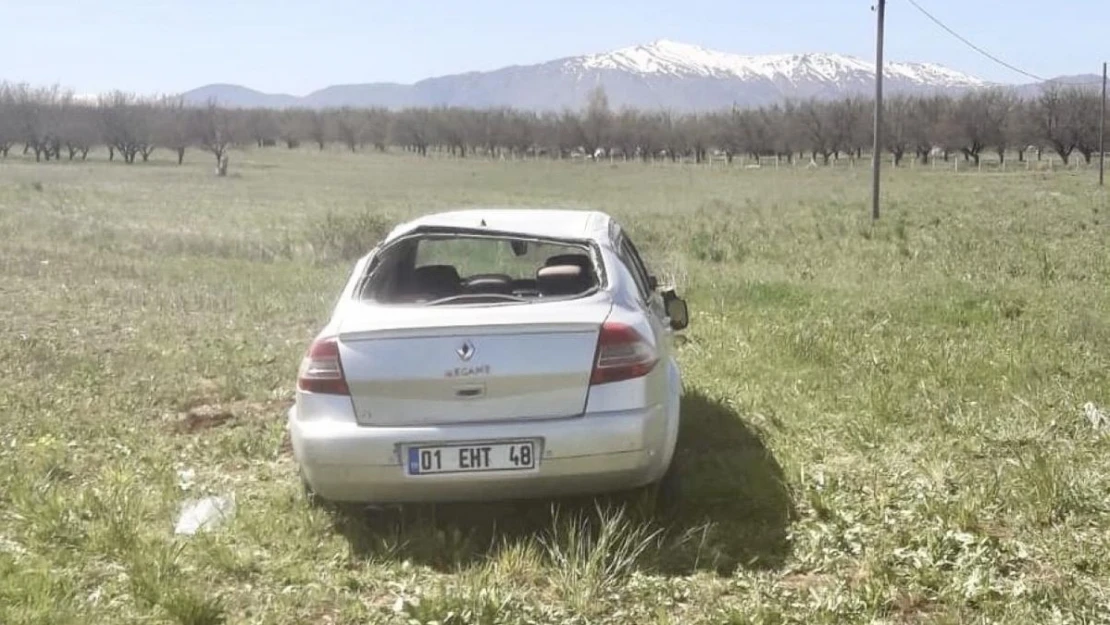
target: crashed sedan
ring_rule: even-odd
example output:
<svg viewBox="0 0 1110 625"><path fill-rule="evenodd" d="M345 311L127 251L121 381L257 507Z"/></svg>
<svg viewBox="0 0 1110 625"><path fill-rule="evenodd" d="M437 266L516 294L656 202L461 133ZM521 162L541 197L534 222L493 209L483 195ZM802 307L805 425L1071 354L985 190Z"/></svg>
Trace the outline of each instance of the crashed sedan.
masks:
<svg viewBox="0 0 1110 625"><path fill-rule="evenodd" d="M372 250L357 261L330 318L308 348L298 371L295 404L287 415L293 451L304 485L315 498L336 502L387 503L463 501L598 494L672 482L682 384L672 345L673 334L687 325L686 303L650 273L625 230L611 217L601 212L542 209L469 209L434 214L397 226Z"/></svg>

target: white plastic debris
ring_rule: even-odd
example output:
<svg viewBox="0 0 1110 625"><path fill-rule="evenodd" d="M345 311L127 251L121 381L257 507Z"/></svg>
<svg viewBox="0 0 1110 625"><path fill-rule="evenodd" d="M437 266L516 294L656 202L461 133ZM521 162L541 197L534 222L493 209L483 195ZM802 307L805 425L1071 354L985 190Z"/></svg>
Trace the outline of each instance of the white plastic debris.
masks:
<svg viewBox="0 0 1110 625"><path fill-rule="evenodd" d="M178 481L179 488L183 491L186 491L190 489L195 481L195 470L191 469L182 469L177 471Z"/></svg>
<svg viewBox="0 0 1110 625"><path fill-rule="evenodd" d="M1097 407L1093 402L1086 402L1083 407L1084 415L1093 428L1097 430L1105 430L1110 429L1110 416L1107 415L1106 412Z"/></svg>
<svg viewBox="0 0 1110 625"><path fill-rule="evenodd" d="M403 614L411 612L412 610L420 605L420 600L419 596L408 597L404 596L398 596L394 602L392 608L393 612L397 614Z"/></svg>
<svg viewBox="0 0 1110 625"><path fill-rule="evenodd" d="M14 555L26 555L26 550L18 543L1 535L0 536L0 553L8 553Z"/></svg>
<svg viewBox="0 0 1110 625"><path fill-rule="evenodd" d="M202 499L187 501L178 519L175 529L175 534L193 535L199 531L214 528L231 517L235 509L234 501L229 497L207 497Z"/></svg>

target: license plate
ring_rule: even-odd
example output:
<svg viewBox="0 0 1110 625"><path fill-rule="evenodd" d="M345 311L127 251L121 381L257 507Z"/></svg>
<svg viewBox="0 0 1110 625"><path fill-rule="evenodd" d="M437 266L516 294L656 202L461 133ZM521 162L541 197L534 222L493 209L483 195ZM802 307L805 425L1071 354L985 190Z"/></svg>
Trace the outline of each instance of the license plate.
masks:
<svg viewBox="0 0 1110 625"><path fill-rule="evenodd" d="M445 474L455 473L522 471L535 469L538 464L535 441L514 441L505 442L456 444L448 445L411 447L407 448L407 474L412 475Z"/></svg>

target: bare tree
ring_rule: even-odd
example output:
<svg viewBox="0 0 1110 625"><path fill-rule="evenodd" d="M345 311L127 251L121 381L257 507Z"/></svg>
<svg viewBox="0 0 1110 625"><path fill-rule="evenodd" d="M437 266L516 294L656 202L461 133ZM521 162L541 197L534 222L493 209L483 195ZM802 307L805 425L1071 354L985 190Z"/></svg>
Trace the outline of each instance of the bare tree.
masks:
<svg viewBox="0 0 1110 625"><path fill-rule="evenodd" d="M33 89L23 83L13 90L12 101L12 116L16 135L24 144L24 152L33 151L36 161L42 161L44 156L49 160L51 153L50 119L51 109L56 106L60 90L56 87Z"/></svg>
<svg viewBox="0 0 1110 625"><path fill-rule="evenodd" d="M745 151L754 158L758 159L762 156L774 154L774 138L775 132L772 126L773 116L769 115L764 109L757 110L747 110L740 113L738 121L742 135L742 141Z"/></svg>
<svg viewBox="0 0 1110 625"><path fill-rule="evenodd" d="M144 161L148 159L155 146L154 138L153 107L131 94L120 91L115 91L100 97L98 108L100 115L102 136L110 151L110 161L117 151L127 164L134 164L135 157L141 154Z"/></svg>
<svg viewBox="0 0 1110 625"><path fill-rule="evenodd" d="M545 155L558 159L581 154L650 160L666 154L673 162L688 157L701 164L717 149L731 163L737 154L785 158L791 162L800 155L826 164L846 153L858 159L871 139L871 102L857 95L834 101L818 99L707 113L682 113L628 109L613 113L603 88L593 88L583 109L539 114L505 108L480 110L454 107L412 108L395 113L383 108L293 109L277 112L265 109L231 110L215 106L189 107L178 97L153 101L122 92L106 94L92 107L56 87L40 88L0 83L0 156L6 156L17 141L38 160L86 158L91 148L101 142L128 164L149 157L157 145L175 152L180 165L189 146L197 145L215 156L220 174L225 174L230 147L248 141L264 147L280 140L291 149L310 139L322 150L329 141L338 141L354 152L360 147L384 152L391 144L421 155L449 153L460 158L482 153L492 158ZM893 96L889 99L884 147L899 165L909 153L926 163L935 149L961 152L967 160L978 162L984 150L993 149L1002 161L1014 149L1022 161L1028 146L1050 146L1066 162L1076 149L1089 161L1097 151L1097 93L1050 85L1033 101L1019 100L1012 92L982 89L954 99L946 96Z"/></svg>
<svg viewBox="0 0 1110 625"><path fill-rule="evenodd" d="M1083 156L1085 164L1091 164L1093 155L1099 150L1099 129L1100 95L1093 90L1075 86L1064 91L1064 100L1074 138L1076 149Z"/></svg>
<svg viewBox="0 0 1110 625"><path fill-rule="evenodd" d="M162 100L155 111L155 138L157 144L171 150L175 153L178 165L182 165L187 148L194 142L193 129L195 111L189 108L181 97L167 97Z"/></svg>
<svg viewBox="0 0 1110 625"><path fill-rule="evenodd" d="M535 148L535 128L537 124L537 118L535 114L521 111L507 111L504 123L504 134L506 143L517 156L524 157Z"/></svg>
<svg viewBox="0 0 1110 625"><path fill-rule="evenodd" d="M466 158L468 149L467 122L464 118L467 114L465 110L454 108L442 107L435 110L435 117L438 128L437 134L442 139L443 146L450 155L462 158ZM384 144L385 137L381 140Z"/></svg>
<svg viewBox="0 0 1110 625"><path fill-rule="evenodd" d="M1003 120L999 115L996 103L999 97L998 93L993 91L967 93L955 101L944 124L944 133L950 144L957 146L967 159L979 165L982 150L990 145L997 144L1002 135Z"/></svg>
<svg viewBox="0 0 1110 625"><path fill-rule="evenodd" d="M63 142L61 134L64 130L65 118L65 109L70 108L73 102L73 95L71 91L52 90L52 94L40 105L39 116L43 133L41 140L44 160L61 160L61 154Z"/></svg>
<svg viewBox="0 0 1110 625"><path fill-rule="evenodd" d="M578 115L571 111L565 110L559 115L557 126L557 147L560 158L567 158L579 148L585 150L584 145L586 141L582 124Z"/></svg>
<svg viewBox="0 0 1110 625"><path fill-rule="evenodd" d="M770 149L768 153L779 158L785 158L788 163L793 163L796 152L804 144L803 131L797 121L798 117L798 105L794 102L788 100L782 105L776 105L760 110L762 121L768 132Z"/></svg>
<svg viewBox="0 0 1110 625"><path fill-rule="evenodd" d="M870 143L872 130L868 123L870 109L870 102L857 96L849 96L843 100L829 103L829 116L835 136L833 144L835 157L839 158L839 152L843 150L849 153L850 157L857 159L861 157L864 146Z"/></svg>
<svg viewBox="0 0 1110 625"><path fill-rule="evenodd" d="M366 118L363 128L362 140L371 145L379 152L386 152L389 135L390 126L392 121L389 111L383 108L371 108L365 112Z"/></svg>
<svg viewBox="0 0 1110 625"><path fill-rule="evenodd" d="M886 111L883 119L885 126L883 133L883 139L887 150L891 152L896 167L900 164L911 144L912 139L911 132L914 121L913 114L913 104L909 97L900 94L889 98L885 104ZM879 158L880 154L874 157Z"/></svg>
<svg viewBox="0 0 1110 625"><path fill-rule="evenodd" d="M665 136L668 131L667 123L669 122L665 114L657 113L640 113L636 123L635 138L641 159L645 161L651 160L664 149L665 142Z"/></svg>
<svg viewBox="0 0 1110 625"><path fill-rule="evenodd" d="M276 142L276 138L279 134L278 123L273 110L261 108L249 110L245 120L245 132L258 148L273 146Z"/></svg>
<svg viewBox="0 0 1110 625"><path fill-rule="evenodd" d="M336 129L337 137L351 152L355 152L362 141L365 125L367 121L365 115L354 110L349 107L344 107L334 113L334 128Z"/></svg>
<svg viewBox="0 0 1110 625"><path fill-rule="evenodd" d="M711 127L703 116L689 115L680 120L677 131L685 140L685 145L693 154L696 163L700 164L706 160L712 136Z"/></svg>
<svg viewBox="0 0 1110 625"><path fill-rule="evenodd" d="M312 111L305 109L294 108L282 111L277 118L278 136L288 149L296 149L302 141L308 139L310 135L310 131Z"/></svg>
<svg viewBox="0 0 1110 625"><path fill-rule="evenodd" d="M1016 145L1021 145L1023 138L1016 130L1022 119L1019 99L1012 92L1000 90L991 90L986 93L988 114L988 129L987 136L989 141L994 147L1000 163L1004 163L1007 150ZM1023 145L1020 150L1025 150Z"/></svg>
<svg viewBox="0 0 1110 625"><path fill-rule="evenodd" d="M307 117L308 125L307 129L309 138L317 144L319 150L322 151L325 147L328 135L327 118L323 112L316 110L309 112Z"/></svg>
<svg viewBox="0 0 1110 625"><path fill-rule="evenodd" d="M541 155L552 155L553 158L560 158L560 114L552 111L544 111L537 117L536 140L538 144L537 153Z"/></svg>
<svg viewBox="0 0 1110 625"><path fill-rule="evenodd" d="M831 156L836 149L837 133L834 123L829 114L832 107L813 98L800 104L796 110L793 120L802 139L802 144L808 148L813 159L819 155L823 158L823 163L827 165Z"/></svg>
<svg viewBox="0 0 1110 625"><path fill-rule="evenodd" d="M57 136L66 148L68 155L68 160L74 160L76 156L80 155L81 160L86 160L89 150L100 140L100 135L96 109L88 105L75 102L71 95L61 99L60 105Z"/></svg>
<svg viewBox="0 0 1110 625"><path fill-rule="evenodd" d="M947 159L949 145L944 134L944 124L948 117L948 111L951 101L948 97L936 95L911 98L911 104L909 134L910 142L919 161L923 164L927 164L934 147L941 146Z"/></svg>
<svg viewBox="0 0 1110 625"><path fill-rule="evenodd" d="M206 107L195 111L194 116L194 131L196 139L202 150L212 153L217 162L216 172L218 176L226 176L228 167L228 153L230 146L236 141L236 130L235 121L230 111L218 107L214 101L209 101Z"/></svg>
<svg viewBox="0 0 1110 625"><path fill-rule="evenodd" d="M502 112L486 110L478 113L475 119L475 141L489 158L495 158L499 156L505 141L502 125Z"/></svg>
<svg viewBox="0 0 1110 625"><path fill-rule="evenodd" d="M157 134L157 113L154 106L148 102L144 102L136 108L135 120L138 127L135 134L138 141L137 147L143 162L147 162L149 158L158 145L156 140Z"/></svg>
<svg viewBox="0 0 1110 625"><path fill-rule="evenodd" d="M686 154L688 143L687 138L683 136L680 126L682 118L669 111L664 111L658 115L656 127L660 133L659 141L673 163Z"/></svg>
<svg viewBox="0 0 1110 625"><path fill-rule="evenodd" d="M431 113L428 109L416 108L410 108L399 113L393 126L394 138L397 143L423 156L427 156L427 148L432 143L433 123Z"/></svg>
<svg viewBox="0 0 1110 625"><path fill-rule="evenodd" d="M581 129L580 134L583 149L588 154L594 154L599 147L605 146L608 141L612 117L608 102L608 98L603 87L597 86L589 92L585 114L580 125Z"/></svg>
<svg viewBox="0 0 1110 625"><path fill-rule="evenodd" d="M1042 140L1037 133L1032 106L1027 102L1020 100L1016 100L1012 111L1007 120L1004 130L1008 142L1016 150L1019 162L1025 162L1025 153L1031 145L1036 147L1039 159L1041 148Z"/></svg>
<svg viewBox="0 0 1110 625"><path fill-rule="evenodd" d="M1032 115L1033 123L1039 135L1060 157L1066 166L1077 144L1071 114L1070 106L1061 90L1054 84L1050 83L1043 88L1041 93L1032 106Z"/></svg>
<svg viewBox="0 0 1110 625"><path fill-rule="evenodd" d="M0 157L6 158L12 145L16 142L19 133L16 121L16 109L13 88L5 82L0 82Z"/></svg>
<svg viewBox="0 0 1110 625"><path fill-rule="evenodd" d="M711 115L708 119L709 131L715 138L715 142L725 155L727 163L731 164L736 154L743 152L743 137L740 122L740 111L734 106L729 112Z"/></svg>

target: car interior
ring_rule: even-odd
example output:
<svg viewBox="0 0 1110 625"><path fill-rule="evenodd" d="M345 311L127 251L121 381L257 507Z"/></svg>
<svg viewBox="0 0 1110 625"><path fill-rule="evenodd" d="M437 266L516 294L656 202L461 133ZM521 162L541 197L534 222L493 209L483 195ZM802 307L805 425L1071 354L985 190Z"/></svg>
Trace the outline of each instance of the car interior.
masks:
<svg viewBox="0 0 1110 625"><path fill-rule="evenodd" d="M554 254L548 257L526 277L514 276L504 273L477 273L466 275L453 264L417 264L413 253L403 253L393 258L385 276L379 273L377 284L368 284L362 295L380 301L407 303L428 302L456 296L483 296L531 299L568 297L587 292L599 284L593 261L586 252Z"/></svg>
<svg viewBox="0 0 1110 625"><path fill-rule="evenodd" d="M587 254L564 254L548 258L541 267L537 268L533 278L515 278L507 274L485 273L462 276L454 266L445 264L425 265L413 268L410 279L401 281L403 290L411 299L434 299L467 294L511 295L521 297L548 297L569 296L584 292L596 285L592 262Z"/></svg>

